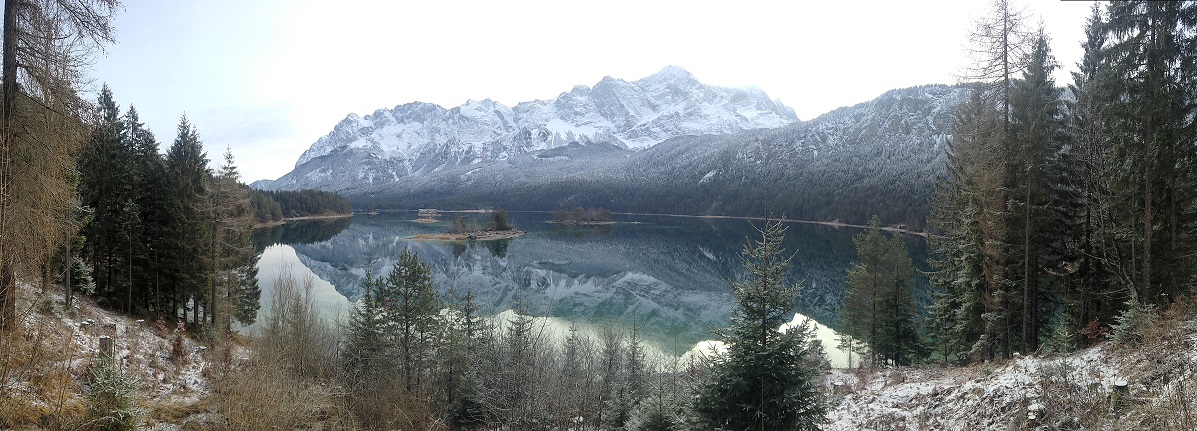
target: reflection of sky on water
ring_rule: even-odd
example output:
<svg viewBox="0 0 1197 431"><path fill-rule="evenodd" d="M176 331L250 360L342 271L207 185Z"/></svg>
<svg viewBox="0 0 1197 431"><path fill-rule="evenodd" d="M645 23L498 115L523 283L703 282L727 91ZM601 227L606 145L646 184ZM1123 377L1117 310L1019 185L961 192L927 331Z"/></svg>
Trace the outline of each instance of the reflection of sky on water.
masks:
<svg viewBox="0 0 1197 431"><path fill-rule="evenodd" d="M744 274L738 256L747 238L758 235L752 223L746 220L617 216L617 226L565 228L547 223L546 213L511 213L514 223L529 234L509 241L457 243L409 240L413 234L443 232L446 223L424 224L411 222L414 213L354 218L348 226L296 225L276 240L287 244L291 235L299 239L284 252L271 248L260 264L264 290L275 272L272 267L285 261L321 277L320 295L358 297L364 272L385 273L403 249L408 247L432 268L435 286L443 293L470 291L484 312L499 313L519 306L537 316L552 316L573 324L629 326L636 319L645 339L676 355L711 337L709 327L725 325L733 300L725 281ZM856 257L851 239L860 230L790 223L784 247L795 255L788 280L804 284L795 311L833 325L835 316L843 297L846 268ZM917 263L925 259L925 243L914 238L908 242ZM828 350L836 343L824 342Z"/></svg>
<svg viewBox="0 0 1197 431"><path fill-rule="evenodd" d="M262 289L261 302L257 321L247 329L251 333L263 327L271 312L274 281L282 274L288 273L302 284L308 280L312 282L312 299L317 308L330 323L340 321L348 316L349 301L335 289L332 284L318 276L302 263L291 246L285 245L274 245L266 248L259 261L259 285Z"/></svg>

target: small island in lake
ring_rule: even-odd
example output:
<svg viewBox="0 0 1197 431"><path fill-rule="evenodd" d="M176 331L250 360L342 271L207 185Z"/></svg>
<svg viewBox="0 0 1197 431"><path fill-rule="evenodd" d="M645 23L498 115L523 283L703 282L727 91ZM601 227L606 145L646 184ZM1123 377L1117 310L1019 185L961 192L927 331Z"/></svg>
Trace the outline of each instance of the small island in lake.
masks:
<svg viewBox="0 0 1197 431"><path fill-rule="evenodd" d="M436 218L439 214L438 210L434 209L420 209L418 212L418 217L415 221L419 223L435 223L438 221Z"/></svg>
<svg viewBox="0 0 1197 431"><path fill-rule="evenodd" d="M491 221L483 228L479 228L476 221L472 220L468 222L462 218L460 214L456 215L452 223L446 232L433 234L417 234L413 238L419 240L462 241L482 241L508 239L527 234L515 228L505 210L499 209L492 212Z"/></svg>
<svg viewBox="0 0 1197 431"><path fill-rule="evenodd" d="M581 207L576 207L572 211L563 209L554 211L552 220L548 223L572 226L588 226L611 225L615 223L611 218L611 212L607 209L603 208L595 209L596 208L585 209Z"/></svg>

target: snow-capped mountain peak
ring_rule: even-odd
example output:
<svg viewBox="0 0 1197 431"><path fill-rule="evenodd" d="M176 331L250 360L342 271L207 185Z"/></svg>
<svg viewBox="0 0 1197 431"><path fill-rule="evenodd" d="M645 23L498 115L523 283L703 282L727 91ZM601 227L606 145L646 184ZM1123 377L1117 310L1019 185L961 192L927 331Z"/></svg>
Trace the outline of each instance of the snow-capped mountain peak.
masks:
<svg viewBox="0 0 1197 431"><path fill-rule="evenodd" d="M447 109L430 103L415 102L377 111L364 117L351 113L336 125L332 132L316 141L296 162L296 168L325 157L374 159L385 161L383 171L363 166L355 172L334 172L308 167L303 171L320 178L296 178L292 173L272 183L272 187L284 188L305 187L339 188L328 183L336 182L345 187L367 185L390 181L418 172L432 172L443 166L491 162L515 155L554 148L573 142L602 142L634 150L649 148L664 140L685 135L722 134L751 129L778 127L798 122L793 110L770 98L758 88L728 88L705 85L682 67L669 66L654 74L632 82L606 77L593 86L578 85L554 99L524 102L510 107L489 99L468 101L462 105Z"/></svg>

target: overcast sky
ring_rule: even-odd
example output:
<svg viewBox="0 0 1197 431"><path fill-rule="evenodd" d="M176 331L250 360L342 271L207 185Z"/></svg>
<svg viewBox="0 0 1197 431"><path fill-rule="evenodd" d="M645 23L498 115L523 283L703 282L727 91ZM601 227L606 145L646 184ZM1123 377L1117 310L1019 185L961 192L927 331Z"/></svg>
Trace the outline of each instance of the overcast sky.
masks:
<svg viewBox="0 0 1197 431"><path fill-rule="evenodd" d="M704 83L730 87L756 85L807 120L838 107L869 101L889 89L936 83L954 83L963 68L970 22L986 11L986 1L653 1L384 1L210 0L198 1L124 0L125 9L116 18L118 40L93 66L94 89L107 82L123 112L132 103L166 150L175 137L179 118L185 113L197 128L214 167L219 165L226 147L231 147L245 180L274 179L290 171L300 154L350 112L363 115L417 100L452 108L470 99L492 99L509 106L525 101L553 98L577 85L592 86L607 75L632 82L670 65L682 66ZM1041 18L1053 41L1053 51L1064 68L1056 77L1062 81L1080 57L1084 22L1092 2L1024 1L1028 11Z"/></svg>

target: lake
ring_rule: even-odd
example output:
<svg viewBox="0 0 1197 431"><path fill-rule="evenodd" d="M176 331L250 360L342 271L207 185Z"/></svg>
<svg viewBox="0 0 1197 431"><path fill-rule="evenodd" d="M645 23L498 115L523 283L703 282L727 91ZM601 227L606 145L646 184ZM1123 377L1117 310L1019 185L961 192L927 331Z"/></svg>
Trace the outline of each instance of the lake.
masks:
<svg viewBox="0 0 1197 431"><path fill-rule="evenodd" d="M346 316L348 303L360 297L366 271L385 275L405 247L411 249L432 269L434 283L440 292L471 292L482 310L493 315L516 308L536 316L553 316L558 321L585 326L613 324L624 328L635 324L646 339L663 351L678 354L711 337L710 327L724 327L734 301L726 280L737 280L745 275L738 256L749 238L759 238L759 221L668 216L614 215L616 225L565 227L548 223L549 213L509 212L513 223L528 234L514 239L482 242L450 242L410 240L415 234L444 232L454 214L441 215L439 223L418 223L414 212L326 221L300 221L254 232L255 245L265 250L259 264L264 313L268 313L270 285L275 274L286 267L299 277L313 276L315 300L328 316ZM785 249L794 255L788 279L803 286L794 310L834 329L836 314L846 291L846 269L857 258L852 239L861 229L786 222ZM907 246L917 267L926 270L926 243L920 236L906 235ZM922 304L929 302L926 279L919 275L917 293ZM464 213L463 217L486 221L488 214Z"/></svg>

